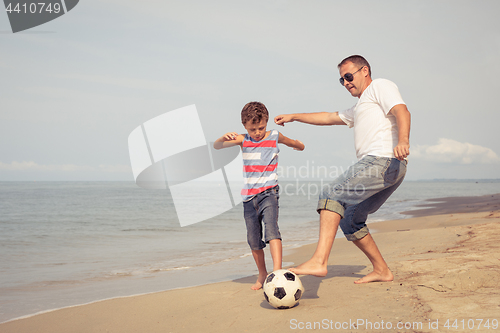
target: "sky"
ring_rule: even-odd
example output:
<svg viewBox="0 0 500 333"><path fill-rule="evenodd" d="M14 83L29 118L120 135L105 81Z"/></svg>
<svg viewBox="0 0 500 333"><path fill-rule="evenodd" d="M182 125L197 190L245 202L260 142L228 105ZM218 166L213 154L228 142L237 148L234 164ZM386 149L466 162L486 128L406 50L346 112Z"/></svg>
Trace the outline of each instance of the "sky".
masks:
<svg viewBox="0 0 500 333"><path fill-rule="evenodd" d="M495 97L499 90L500 60L500 2L496 0L454 1L342 1L330 0L292 1L278 0L256 1L224 1L82 0L68 13L54 20L23 32L13 33L5 10L0 13L0 181L134 181L128 150L128 135L147 120L195 103L207 142L215 140L227 132L245 133L240 121L241 108L249 101L261 101L268 107L271 119L282 113L339 111L352 107L357 101L338 82L337 64L348 55L361 54L370 62L373 78L386 78L396 83L412 116L407 180L500 178L500 115ZM303 178L314 178L315 170L328 170L327 178L356 162L352 130L344 126L321 127L292 122L280 128L270 121L267 129L276 128L289 137L303 141L307 148L301 153L282 145L280 159L284 179L291 178L301 169ZM191 133L183 133L177 140L185 140Z"/></svg>

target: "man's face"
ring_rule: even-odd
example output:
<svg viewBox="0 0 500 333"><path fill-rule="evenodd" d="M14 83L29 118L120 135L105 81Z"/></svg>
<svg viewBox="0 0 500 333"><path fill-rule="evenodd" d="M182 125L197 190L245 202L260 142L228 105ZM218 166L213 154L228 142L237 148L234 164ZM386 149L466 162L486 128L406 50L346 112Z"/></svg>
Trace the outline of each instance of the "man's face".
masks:
<svg viewBox="0 0 500 333"><path fill-rule="evenodd" d="M364 90L368 86L370 82L367 78L369 79L367 66L363 68L351 62L347 62L346 64L342 65L339 69L340 76L343 77L347 73L353 74L353 80L354 81L350 82L344 79L344 87L350 92L353 97L357 97L359 98Z"/></svg>

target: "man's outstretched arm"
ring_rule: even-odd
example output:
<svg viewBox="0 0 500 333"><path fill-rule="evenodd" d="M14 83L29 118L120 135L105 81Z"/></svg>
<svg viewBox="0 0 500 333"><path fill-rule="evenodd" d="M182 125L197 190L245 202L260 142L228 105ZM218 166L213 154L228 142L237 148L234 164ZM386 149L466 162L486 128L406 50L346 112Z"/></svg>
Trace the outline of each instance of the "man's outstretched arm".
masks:
<svg viewBox="0 0 500 333"><path fill-rule="evenodd" d="M292 122L296 121L309 124L322 126L335 125L346 125L343 120L339 117L338 112L318 112L316 113L309 113L287 114L279 115L274 118L275 123L278 125L284 126L284 124L288 122Z"/></svg>

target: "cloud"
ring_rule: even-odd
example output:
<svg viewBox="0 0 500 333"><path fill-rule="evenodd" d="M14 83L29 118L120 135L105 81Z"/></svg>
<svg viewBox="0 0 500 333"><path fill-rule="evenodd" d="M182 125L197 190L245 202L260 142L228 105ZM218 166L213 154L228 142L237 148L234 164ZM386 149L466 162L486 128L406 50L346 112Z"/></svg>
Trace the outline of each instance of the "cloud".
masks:
<svg viewBox="0 0 500 333"><path fill-rule="evenodd" d="M468 143L462 143L451 139L439 138L437 145L421 145L411 150L411 156L417 158L440 163L459 164L489 164L500 163L500 158L492 149Z"/></svg>
<svg viewBox="0 0 500 333"><path fill-rule="evenodd" d="M99 165L98 167L77 165L71 164L49 165L44 165L38 164L32 161L24 161L22 162L14 161L10 163L6 163L0 162L0 170L11 171L34 171L51 172L55 171L60 172L95 172L93 171L116 173L131 173L131 167L127 165Z"/></svg>

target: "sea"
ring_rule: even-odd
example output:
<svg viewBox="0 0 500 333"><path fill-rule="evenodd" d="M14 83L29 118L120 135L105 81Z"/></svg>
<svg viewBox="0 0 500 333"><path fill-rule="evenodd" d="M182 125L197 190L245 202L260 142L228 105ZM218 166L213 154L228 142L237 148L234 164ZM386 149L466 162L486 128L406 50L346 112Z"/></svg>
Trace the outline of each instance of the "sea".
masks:
<svg viewBox="0 0 500 333"><path fill-rule="evenodd" d="M192 225L181 227L177 218L172 198L168 190L141 189L133 182L0 182L0 323L58 309L114 298L125 297L230 280L258 274L247 242L242 203L220 215ZM380 209L369 217L368 223L412 217L399 213L431 205L438 198L454 196L475 196L500 193L500 180L478 180L442 181L405 181ZM281 188L279 222L283 240L284 253L300 246L317 242L319 219L315 209L320 188L324 184L317 181L280 181ZM202 210L209 202L193 202L193 210ZM272 267L269 253L266 248L267 267ZM284 265L300 264L284 262Z"/></svg>

